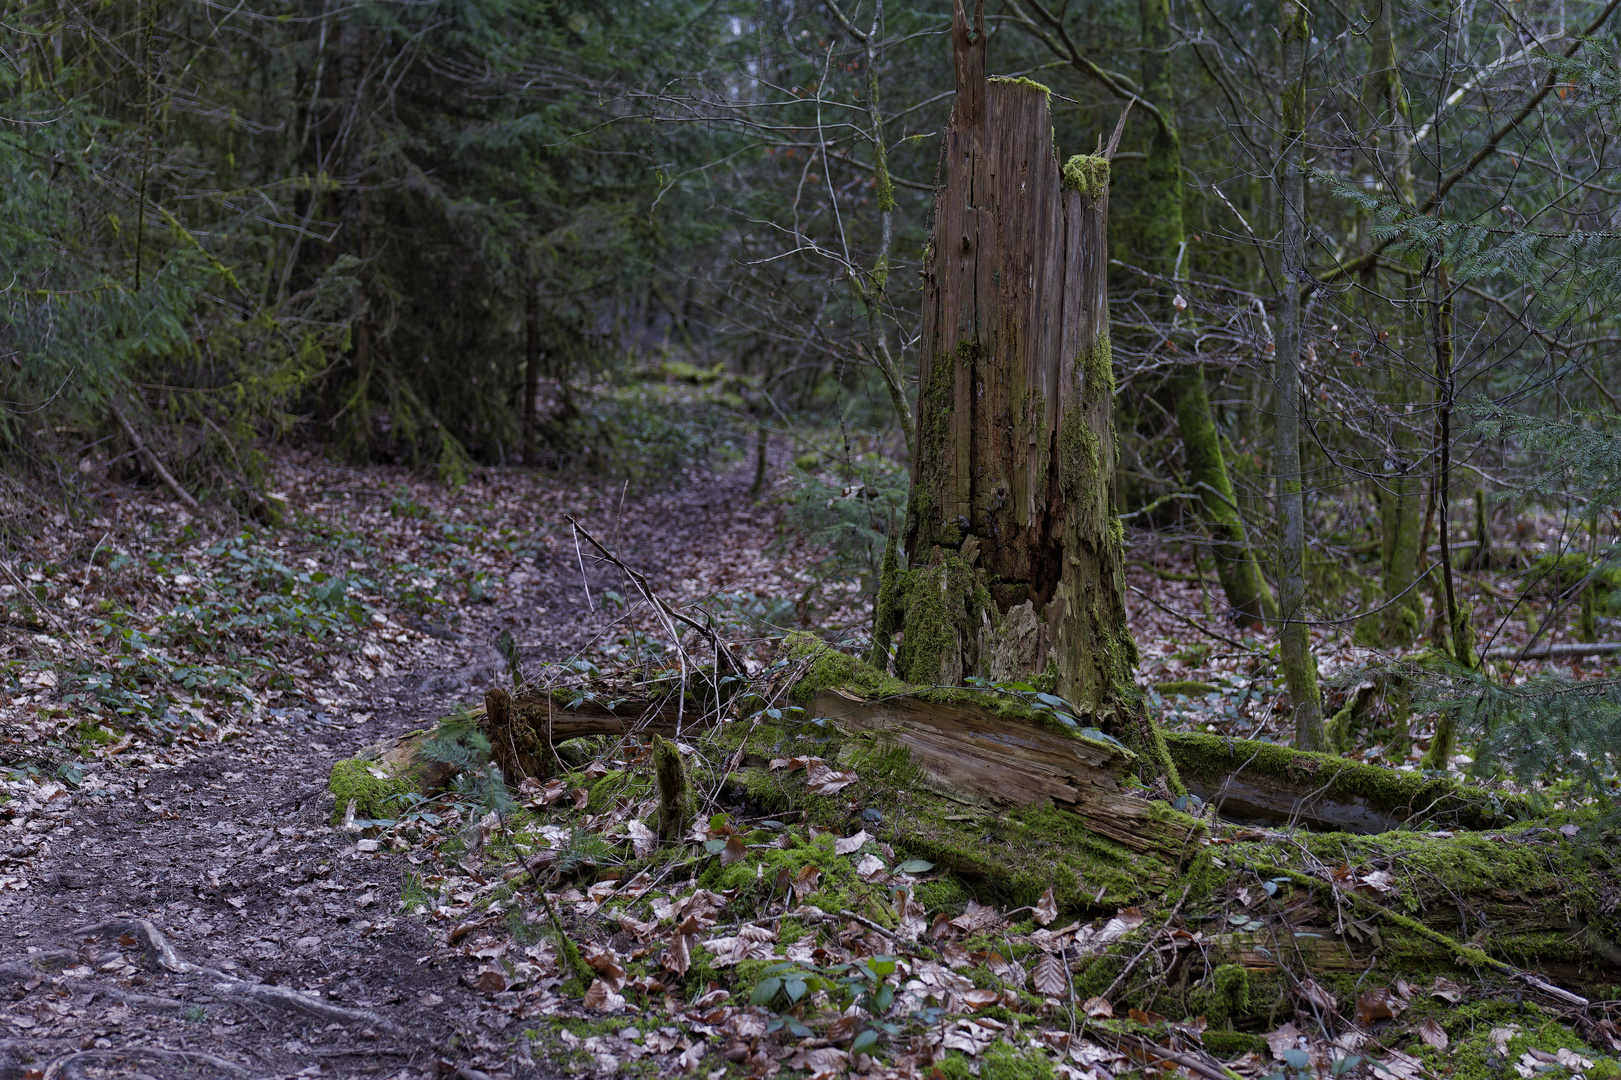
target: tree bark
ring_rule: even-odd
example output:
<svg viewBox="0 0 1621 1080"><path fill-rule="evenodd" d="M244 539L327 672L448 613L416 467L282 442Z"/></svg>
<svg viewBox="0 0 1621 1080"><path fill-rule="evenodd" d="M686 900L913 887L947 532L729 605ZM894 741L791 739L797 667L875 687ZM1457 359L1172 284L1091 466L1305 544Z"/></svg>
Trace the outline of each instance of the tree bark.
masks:
<svg viewBox="0 0 1621 1080"><path fill-rule="evenodd" d="M903 679L920 684L958 685L967 677L1039 679L1105 725L1120 724L1143 747L1156 738L1131 683L1137 656L1125 619L1122 534L1113 507L1114 438L1106 289L1107 159L1077 155L1061 167L1054 151L1047 89L1027 80L985 80L983 13L971 23L959 1L953 23L957 103L946 137L946 168L926 275L916 447L910 501L901 542L881 585L876 625L880 656L891 634L902 632L894 666Z"/></svg>
<svg viewBox="0 0 1621 1080"><path fill-rule="evenodd" d="M1304 500L1299 442L1300 416L1301 299L1297 281L1303 271L1305 259L1304 180L1300 158L1304 121L1304 77L1305 43L1309 33L1308 16L1298 0L1282 0L1279 31L1284 61L1283 129L1279 164L1282 210L1281 291L1275 359L1277 406L1275 462L1279 527L1280 644L1285 677L1293 705L1296 746L1309 750L1321 750L1326 743L1316 669L1304 616L1305 599L1304 560L1305 539Z"/></svg>

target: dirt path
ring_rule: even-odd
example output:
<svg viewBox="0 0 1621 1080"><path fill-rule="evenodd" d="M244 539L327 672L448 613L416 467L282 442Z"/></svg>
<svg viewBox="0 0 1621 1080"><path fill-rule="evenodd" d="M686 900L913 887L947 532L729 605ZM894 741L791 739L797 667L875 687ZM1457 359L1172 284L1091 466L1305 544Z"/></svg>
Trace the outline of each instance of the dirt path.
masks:
<svg viewBox="0 0 1621 1080"><path fill-rule="evenodd" d="M489 642L506 628L526 658L566 657L609 625L612 614L588 608L571 546L513 574L472 632L443 642L415 672L370 683L358 696L341 687L322 687L334 710L286 709L229 744L210 744L182 765L108 763L86 789L106 796L64 798L37 808L6 804L13 823L0 826L0 855L29 856L29 888L0 892L0 1080L62 1077L545 1076L529 1057L524 1027L461 982L473 965L445 945L446 926L402 913L401 897L419 852L363 851L377 845L328 824L334 807L326 783L330 764L383 737L424 726L456 703L477 700L501 663ZM692 595L724 585L727 561L755 559L769 522L744 499L748 476L739 472L626 503L592 524L672 593ZM595 601L616 581L590 568Z"/></svg>

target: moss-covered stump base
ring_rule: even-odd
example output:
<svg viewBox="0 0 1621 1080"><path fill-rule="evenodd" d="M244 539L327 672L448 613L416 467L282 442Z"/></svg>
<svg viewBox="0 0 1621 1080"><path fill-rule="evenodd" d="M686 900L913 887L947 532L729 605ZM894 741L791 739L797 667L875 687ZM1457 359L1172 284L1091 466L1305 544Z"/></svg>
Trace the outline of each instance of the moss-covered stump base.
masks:
<svg viewBox="0 0 1621 1080"><path fill-rule="evenodd" d="M1446 779L1367 765L1332 755L1299 751L1278 745L1204 734L1165 733L1167 747L1189 792L1218 805L1222 818L1243 823L1269 825L1296 823L1315 828L1362 834L1380 833L1422 825L1476 829L1500 827L1531 817L1531 808L1522 797L1486 790Z"/></svg>

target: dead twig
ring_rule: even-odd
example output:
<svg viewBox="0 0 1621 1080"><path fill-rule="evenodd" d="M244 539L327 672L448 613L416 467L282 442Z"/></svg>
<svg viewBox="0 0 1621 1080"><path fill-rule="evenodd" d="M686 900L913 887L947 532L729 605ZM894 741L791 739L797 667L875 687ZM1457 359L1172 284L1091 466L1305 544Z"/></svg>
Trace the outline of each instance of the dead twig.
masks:
<svg viewBox="0 0 1621 1080"><path fill-rule="evenodd" d="M1124 967L1104 992L1100 996L1106 1000L1110 998L1129 975L1136 965L1150 952L1154 950L1158 931L1150 935L1147 943ZM1185 889L1165 921L1165 925L1169 925L1179 914L1184 903L1191 891L1191 883Z"/></svg>
<svg viewBox="0 0 1621 1080"><path fill-rule="evenodd" d="M109 410L129 438L135 450L145 456L152 468L188 510L201 517L207 517L197 502L166 468L159 457L142 440L120 409L115 405L109 403Z"/></svg>

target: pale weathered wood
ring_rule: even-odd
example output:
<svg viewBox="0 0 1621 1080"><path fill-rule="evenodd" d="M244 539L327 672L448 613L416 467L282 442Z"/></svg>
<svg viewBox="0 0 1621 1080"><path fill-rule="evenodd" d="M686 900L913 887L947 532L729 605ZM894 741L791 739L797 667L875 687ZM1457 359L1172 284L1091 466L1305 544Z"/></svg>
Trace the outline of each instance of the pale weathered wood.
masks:
<svg viewBox="0 0 1621 1080"><path fill-rule="evenodd" d="M814 710L848 730L881 732L906 749L930 789L960 801L992 807L1049 804L1081 815L1088 830L1134 851L1176 856L1191 836L1203 834L1203 827L1189 821L1170 825L1155 819L1150 801L1127 792L1122 783L1140 761L1130 750L1110 743L1053 731L1036 722L965 703L942 703L911 696L867 700L846 690L830 689L816 693Z"/></svg>

